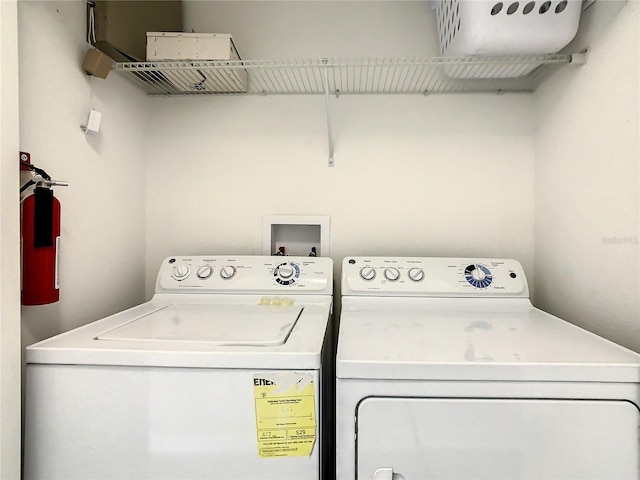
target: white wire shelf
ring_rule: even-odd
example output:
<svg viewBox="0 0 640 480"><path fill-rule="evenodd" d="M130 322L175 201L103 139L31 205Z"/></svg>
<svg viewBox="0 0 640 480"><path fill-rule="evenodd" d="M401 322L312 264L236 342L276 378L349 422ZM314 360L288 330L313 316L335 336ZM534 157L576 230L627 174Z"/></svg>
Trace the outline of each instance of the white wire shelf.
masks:
<svg viewBox="0 0 640 480"><path fill-rule="evenodd" d="M300 95L317 94L421 94L483 92L532 92L555 69L563 65L585 63L586 53L502 57L437 57L414 59L393 58L344 60L340 59L282 60L196 61L177 61L134 63L115 63L114 69L144 90L148 95L163 96L218 94Z"/></svg>

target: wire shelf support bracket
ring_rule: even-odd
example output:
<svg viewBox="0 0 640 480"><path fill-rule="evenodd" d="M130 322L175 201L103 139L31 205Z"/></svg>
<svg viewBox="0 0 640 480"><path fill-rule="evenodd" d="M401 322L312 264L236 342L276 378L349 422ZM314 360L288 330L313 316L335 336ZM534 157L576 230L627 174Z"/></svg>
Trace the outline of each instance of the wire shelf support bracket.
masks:
<svg viewBox="0 0 640 480"><path fill-rule="evenodd" d="M330 102L330 95L328 75L328 69L325 65L324 72L325 100L325 104L327 124L328 143L329 153L328 166L333 168L334 164L334 147L333 140L331 119ZM323 63L328 63L328 59L323 59Z"/></svg>

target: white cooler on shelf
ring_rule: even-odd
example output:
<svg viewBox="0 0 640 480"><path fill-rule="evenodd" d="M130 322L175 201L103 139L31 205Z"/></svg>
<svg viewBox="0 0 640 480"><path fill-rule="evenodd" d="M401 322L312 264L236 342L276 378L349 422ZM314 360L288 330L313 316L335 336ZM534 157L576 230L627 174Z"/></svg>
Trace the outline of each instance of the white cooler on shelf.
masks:
<svg viewBox="0 0 640 480"><path fill-rule="evenodd" d="M147 62L163 61L178 62L188 61L192 62L225 61L237 62L241 59L230 34L170 32L147 32ZM182 69L174 71L169 70L163 71L169 81L180 90L187 92L198 91L204 93L236 93L247 92L248 74L244 68L226 68L211 70L203 67L189 71Z"/></svg>

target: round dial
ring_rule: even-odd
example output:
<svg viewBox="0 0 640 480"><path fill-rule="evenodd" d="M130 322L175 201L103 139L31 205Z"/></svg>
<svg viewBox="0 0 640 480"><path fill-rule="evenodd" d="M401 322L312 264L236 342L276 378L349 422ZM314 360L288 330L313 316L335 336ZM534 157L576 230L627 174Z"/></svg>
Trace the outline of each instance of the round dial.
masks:
<svg viewBox="0 0 640 480"><path fill-rule="evenodd" d="M471 273L471 275L476 281L481 282L486 278L486 275L484 271L480 268L475 268Z"/></svg>
<svg viewBox="0 0 640 480"><path fill-rule="evenodd" d="M294 273L294 270L292 266L287 264L282 264L278 269L278 273L279 277L284 279L288 279L292 277Z"/></svg>
<svg viewBox="0 0 640 480"><path fill-rule="evenodd" d="M397 281L400 277L400 273L398 269L394 267L386 267L384 271L384 275L387 280L392 281Z"/></svg>
<svg viewBox="0 0 640 480"><path fill-rule="evenodd" d="M464 271L464 275L468 283L477 288L487 288L491 284L493 279L491 271L485 266L481 264L471 264L466 267Z"/></svg>
<svg viewBox="0 0 640 480"><path fill-rule="evenodd" d="M411 268L408 272L408 276L411 280L415 282L419 282L423 280L425 278L425 274L422 268Z"/></svg>
<svg viewBox="0 0 640 480"><path fill-rule="evenodd" d="M364 267L360 269L360 274L361 278L367 281L370 281L374 279L376 275L376 272L374 268L367 266Z"/></svg>
<svg viewBox="0 0 640 480"><path fill-rule="evenodd" d="M227 266L222 267L220 271L220 277L225 280L228 280L234 277L236 273L236 267L227 265Z"/></svg>
<svg viewBox="0 0 640 480"><path fill-rule="evenodd" d="M177 280L182 280L188 277L190 270L189 266L184 264L180 264L173 267L173 277Z"/></svg>
<svg viewBox="0 0 640 480"><path fill-rule="evenodd" d="M289 285L293 284L300 275L300 269L298 265L292 262L290 263L283 263L277 266L274 271L274 276L276 282L282 285Z"/></svg>
<svg viewBox="0 0 640 480"><path fill-rule="evenodd" d="M200 266L197 270L197 277L201 279L207 279L212 276L213 271L213 267L210 265L203 265L205 266Z"/></svg>

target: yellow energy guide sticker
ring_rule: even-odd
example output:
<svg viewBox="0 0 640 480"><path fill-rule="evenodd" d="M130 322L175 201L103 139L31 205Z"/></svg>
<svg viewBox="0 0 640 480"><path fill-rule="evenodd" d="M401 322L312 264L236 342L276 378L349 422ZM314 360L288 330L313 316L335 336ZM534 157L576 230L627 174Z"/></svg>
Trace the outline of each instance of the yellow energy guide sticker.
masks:
<svg viewBox="0 0 640 480"><path fill-rule="evenodd" d="M283 372L257 374L253 375L258 451L261 458L281 457L309 456L313 449L316 436L315 388L312 374L307 373Z"/></svg>

